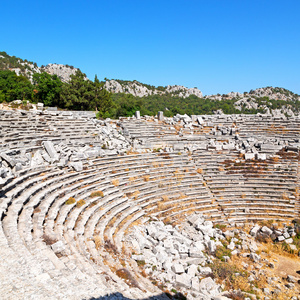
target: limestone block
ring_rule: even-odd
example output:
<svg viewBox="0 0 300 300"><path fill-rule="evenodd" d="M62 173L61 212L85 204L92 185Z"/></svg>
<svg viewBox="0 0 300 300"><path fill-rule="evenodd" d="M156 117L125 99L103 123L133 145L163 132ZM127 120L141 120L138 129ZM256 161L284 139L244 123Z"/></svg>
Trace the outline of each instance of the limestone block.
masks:
<svg viewBox="0 0 300 300"><path fill-rule="evenodd" d="M193 258L199 258L204 257L204 256L203 252L199 250L199 249L195 247L191 247L189 250L189 256Z"/></svg>
<svg viewBox="0 0 300 300"><path fill-rule="evenodd" d="M253 153L245 153L245 158L246 160L250 160L255 158L255 154Z"/></svg>
<svg viewBox="0 0 300 300"><path fill-rule="evenodd" d="M201 267L200 265L199 269L199 273L202 275L207 275L212 273L212 271L210 267Z"/></svg>
<svg viewBox="0 0 300 300"><path fill-rule="evenodd" d="M262 232L268 235L271 235L273 232L271 229L266 226L263 226L261 229Z"/></svg>
<svg viewBox="0 0 300 300"><path fill-rule="evenodd" d="M62 241L59 241L51 245L52 250L56 253L61 252L63 252L65 250L65 246Z"/></svg>
<svg viewBox="0 0 300 300"><path fill-rule="evenodd" d="M199 291L200 289L200 283L198 278L193 276L192 275L191 284L191 288L196 291Z"/></svg>
<svg viewBox="0 0 300 300"><path fill-rule="evenodd" d="M158 115L158 120L161 121L165 120L164 119L163 111L159 111L157 117Z"/></svg>
<svg viewBox="0 0 300 300"><path fill-rule="evenodd" d="M264 153L257 153L257 159L260 160L266 160L266 154Z"/></svg>
<svg viewBox="0 0 300 300"><path fill-rule="evenodd" d="M191 276L192 277L194 277L198 272L198 266L194 264L193 264L189 266L187 270L187 274Z"/></svg>
<svg viewBox="0 0 300 300"><path fill-rule="evenodd" d="M200 283L200 291L207 291L209 294L213 296L217 296L219 294L220 286L214 282L214 280L210 277L206 277L208 278L203 278Z"/></svg>
<svg viewBox="0 0 300 300"><path fill-rule="evenodd" d="M278 236L278 238L277 238L279 242L280 242L284 240L285 240L284 236L280 235L282 236Z"/></svg>
<svg viewBox="0 0 300 300"><path fill-rule="evenodd" d="M135 114L136 119L140 119L140 111L136 111Z"/></svg>
<svg viewBox="0 0 300 300"><path fill-rule="evenodd" d="M83 165L81 161L77 162L70 162L70 165L73 167L75 171L79 171L78 172L83 170Z"/></svg>
<svg viewBox="0 0 300 300"><path fill-rule="evenodd" d="M251 229L250 234L252 236L256 236L260 228L261 227L257 224Z"/></svg>
<svg viewBox="0 0 300 300"><path fill-rule="evenodd" d="M178 263L175 263L174 265L173 263L172 270L175 274L181 274L185 272L184 268L183 268L182 264Z"/></svg>
<svg viewBox="0 0 300 300"><path fill-rule="evenodd" d="M51 158L52 159L58 159L58 154L54 147L53 143L50 141L45 141L44 140L43 145L48 154Z"/></svg>
<svg viewBox="0 0 300 300"><path fill-rule="evenodd" d="M214 253L216 251L216 247L215 242L216 241L210 240L208 242L208 248L210 253Z"/></svg>
<svg viewBox="0 0 300 300"><path fill-rule="evenodd" d="M180 286L187 288L190 288L191 286L191 278L188 274L184 273L185 274L176 274L175 279L176 283Z"/></svg>

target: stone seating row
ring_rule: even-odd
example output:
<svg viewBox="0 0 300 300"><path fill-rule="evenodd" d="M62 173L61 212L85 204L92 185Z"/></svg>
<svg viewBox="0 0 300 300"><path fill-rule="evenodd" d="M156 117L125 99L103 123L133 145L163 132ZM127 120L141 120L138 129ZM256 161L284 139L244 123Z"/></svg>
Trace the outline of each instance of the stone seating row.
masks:
<svg viewBox="0 0 300 300"><path fill-rule="evenodd" d="M34 197L38 199L38 194L39 192L41 196L40 200L36 200L34 201L40 201L42 204L47 199L48 202L49 197L51 202L51 198L48 191L44 197L43 196L42 198L43 194L42 186L47 184L47 188L49 188L49 186L53 186L61 189L60 184L60 182L63 178L60 177L64 175L61 174L61 176L58 176L59 180L55 180L50 178L44 182L40 183L39 182L39 187L35 187L36 192L32 189L32 185L30 183L29 187L30 186L27 190L27 192L24 192L24 198L29 198L28 203L27 200L22 200L25 205L27 205L26 209L20 209L20 202L16 202L16 205L10 205L10 209L9 207L8 210L9 213L14 211L15 209L20 212L19 221L20 221L19 226L19 234L23 232L22 231L25 226L25 224L24 219L28 218L31 210L31 214L33 209L40 208L41 210L39 213L37 209L37 211L33 213L34 216L40 214L43 210L43 206L37 205L39 203L33 201ZM59 217L55 219L57 223L57 227L55 224L55 229L53 229L53 232L58 233L66 232L64 230L62 231L63 218L63 214L71 216L70 213L71 212L67 213L68 209L59 209L60 213ZM135 212L138 208L134 207L123 206L121 210L121 207L116 208L115 204L113 207L115 207L113 211L113 212L118 213L120 213L126 209L130 208L129 209L123 216L124 217L120 219L125 219L127 214L132 214L134 210ZM38 230L36 230L34 226L32 227L33 233L33 238L30 240L37 241L41 237L41 233L43 233L43 231L39 234L37 235ZM15 221L11 221L5 220L4 225L5 223L5 228L7 231L10 226L15 226ZM47 228L50 224L51 216L47 212L47 216L49 217L49 221L48 223L48 218L45 223L42 222L44 221L39 221L39 224L41 224ZM72 221L74 225L75 216L73 220L66 223L67 225L68 233L70 230L68 229L70 225L72 228ZM109 236L113 236L113 230L109 229L108 234L109 232ZM30 241L27 236L28 235L21 235L23 236L25 240ZM13 213L8 215L13 215L15 220L16 219L17 213ZM39 220L39 218L34 218L33 216L33 223ZM68 193L66 197L70 196L72 194ZM33 245L29 248L33 251ZM77 195L81 197L83 195L79 194L75 194ZM49 263L48 269L50 270L51 268ZM16 235L16 231L13 231L13 234ZM46 254L50 257L51 257L50 253ZM114 225L113 229L118 227ZM54 204L50 202L50 206ZM109 221L109 219L108 218L107 221L107 225ZM102 223L101 228L104 228ZM64 182L67 179L65 178L64 178ZM57 263L56 261L56 265L60 265ZM90 185L90 178L89 180L88 179ZM39 225L37 228L40 227ZM114 175L113 178L115 174L111 174ZM20 197L20 195L17 196ZM30 225L29 228L31 228ZM23 189L24 191L24 186ZM31 198L28 197L30 196ZM53 261L53 256L52 259Z"/></svg>

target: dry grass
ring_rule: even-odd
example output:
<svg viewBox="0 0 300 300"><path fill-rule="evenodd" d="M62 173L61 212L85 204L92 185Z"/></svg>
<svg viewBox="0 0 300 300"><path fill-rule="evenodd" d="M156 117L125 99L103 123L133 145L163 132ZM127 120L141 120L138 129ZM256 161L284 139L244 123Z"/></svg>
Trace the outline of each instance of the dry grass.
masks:
<svg viewBox="0 0 300 300"><path fill-rule="evenodd" d="M137 199L140 193L137 189L136 191L133 192L132 195L136 201L136 199Z"/></svg>
<svg viewBox="0 0 300 300"><path fill-rule="evenodd" d="M152 162L152 166L155 168L158 168L159 167L159 163L155 162Z"/></svg>
<svg viewBox="0 0 300 300"><path fill-rule="evenodd" d="M144 181L147 182L150 180L150 176L148 175L144 175L146 176L143 176Z"/></svg>
<svg viewBox="0 0 300 300"><path fill-rule="evenodd" d="M243 193L241 196L242 199L245 199L246 197L245 193L244 195Z"/></svg>
<svg viewBox="0 0 300 300"><path fill-rule="evenodd" d="M33 213L37 213L41 212L41 209L38 207L36 207L33 212Z"/></svg>
<svg viewBox="0 0 300 300"><path fill-rule="evenodd" d="M67 200L66 200L65 204L68 205L74 204L76 202L75 198L71 197Z"/></svg>
<svg viewBox="0 0 300 300"><path fill-rule="evenodd" d="M48 236L45 234L44 233L42 237L43 241L47 244L45 245L51 245L57 242L57 240L53 238Z"/></svg>
<svg viewBox="0 0 300 300"><path fill-rule="evenodd" d="M282 195L282 198L285 200L289 200L289 197L285 191Z"/></svg>
<svg viewBox="0 0 300 300"><path fill-rule="evenodd" d="M182 193L181 191L180 194L178 198L178 199L182 199L187 198L186 194Z"/></svg>
<svg viewBox="0 0 300 300"><path fill-rule="evenodd" d="M102 240L100 236L97 235L93 237L94 239L95 246L98 251L102 245L103 245Z"/></svg>
<svg viewBox="0 0 300 300"><path fill-rule="evenodd" d="M135 180L136 182L137 178L135 177L129 177L129 181L131 185Z"/></svg>
<svg viewBox="0 0 300 300"><path fill-rule="evenodd" d="M76 206L78 208L79 208L86 204L85 200L81 199L82 200L77 201Z"/></svg>
<svg viewBox="0 0 300 300"><path fill-rule="evenodd" d="M96 192L92 192L89 197L91 198L98 197L104 197L104 193L101 191L94 191Z"/></svg>
<svg viewBox="0 0 300 300"><path fill-rule="evenodd" d="M195 171L199 174L203 174L203 169L201 168L199 168Z"/></svg>
<svg viewBox="0 0 300 300"><path fill-rule="evenodd" d="M218 166L218 170L221 172L226 170L225 169L220 166L219 168Z"/></svg>
<svg viewBox="0 0 300 300"><path fill-rule="evenodd" d="M119 184L120 184L118 179L112 179L111 182L114 186L119 186Z"/></svg>
<svg viewBox="0 0 300 300"><path fill-rule="evenodd" d="M169 199L170 198L166 195L163 195L162 197L163 201L168 201Z"/></svg>
<svg viewBox="0 0 300 300"><path fill-rule="evenodd" d="M138 282L135 279L131 274L126 268L121 268L123 269L119 269L116 271L116 275L124 280L128 286L129 285L131 287L139 288Z"/></svg>

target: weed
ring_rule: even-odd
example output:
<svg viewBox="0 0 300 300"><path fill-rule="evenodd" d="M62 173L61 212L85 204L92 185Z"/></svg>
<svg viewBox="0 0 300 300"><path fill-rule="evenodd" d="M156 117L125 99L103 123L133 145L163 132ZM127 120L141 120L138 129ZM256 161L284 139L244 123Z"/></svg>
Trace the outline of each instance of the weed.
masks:
<svg viewBox="0 0 300 300"><path fill-rule="evenodd" d="M199 168L195 171L199 174L203 174L203 169L201 168Z"/></svg>
<svg viewBox="0 0 300 300"><path fill-rule="evenodd" d="M76 207L79 208L85 204L86 203L85 200L82 199L78 201L77 200Z"/></svg>
<svg viewBox="0 0 300 300"><path fill-rule="evenodd" d="M76 202L75 198L71 197L65 202L66 205L70 205L75 203Z"/></svg>
<svg viewBox="0 0 300 300"><path fill-rule="evenodd" d="M42 237L43 241L47 244L45 245L51 245L57 242L57 240L48 236L45 234L44 233Z"/></svg>
<svg viewBox="0 0 300 300"><path fill-rule="evenodd" d="M138 260L136 261L139 267L146 265L145 264L145 260Z"/></svg>
<svg viewBox="0 0 300 300"><path fill-rule="evenodd" d="M94 240L95 246L97 250L102 246L102 241L100 236L96 235L95 237L94 235Z"/></svg>
<svg viewBox="0 0 300 300"><path fill-rule="evenodd" d="M119 186L119 180L117 179L112 179L111 182L114 186Z"/></svg>
<svg viewBox="0 0 300 300"><path fill-rule="evenodd" d="M137 281L134 278L131 274L126 268L123 268L116 271L116 275L124 280L129 286L139 288Z"/></svg>
<svg viewBox="0 0 300 300"><path fill-rule="evenodd" d="M103 197L104 195L105 194L101 191L94 191L96 192L92 192L89 197L91 198L98 197Z"/></svg>
<svg viewBox="0 0 300 300"><path fill-rule="evenodd" d="M223 257L226 256L231 257L231 250L226 248L225 246L217 246L215 253L215 256L222 261L225 261Z"/></svg>
<svg viewBox="0 0 300 300"><path fill-rule="evenodd" d="M166 195L163 195L162 197L163 201L168 201L169 199L170 198Z"/></svg>
<svg viewBox="0 0 300 300"><path fill-rule="evenodd" d="M111 253L116 254L118 253L117 247L109 240L106 240L104 246L107 251Z"/></svg>
<svg viewBox="0 0 300 300"><path fill-rule="evenodd" d="M214 227L219 229L223 231L225 231L225 230L227 226L224 224L215 224L215 226Z"/></svg>
<svg viewBox="0 0 300 300"><path fill-rule="evenodd" d="M38 207L36 207L33 212L33 213L37 213L41 212L41 209Z"/></svg>
<svg viewBox="0 0 300 300"><path fill-rule="evenodd" d="M150 176L149 175L145 175L143 178L145 182L148 182L150 178Z"/></svg>

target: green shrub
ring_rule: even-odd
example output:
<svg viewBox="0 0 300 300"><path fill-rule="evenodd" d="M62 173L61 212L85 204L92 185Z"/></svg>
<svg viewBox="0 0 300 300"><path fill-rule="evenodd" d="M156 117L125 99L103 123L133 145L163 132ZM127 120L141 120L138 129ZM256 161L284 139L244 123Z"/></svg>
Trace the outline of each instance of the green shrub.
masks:
<svg viewBox="0 0 300 300"><path fill-rule="evenodd" d="M232 257L231 256L231 250L227 248L224 246L217 246L215 253L215 256L219 259L223 261L224 261L223 255L224 256Z"/></svg>

